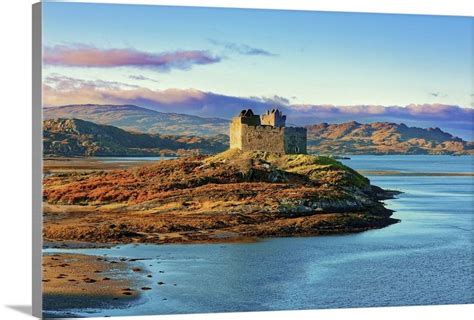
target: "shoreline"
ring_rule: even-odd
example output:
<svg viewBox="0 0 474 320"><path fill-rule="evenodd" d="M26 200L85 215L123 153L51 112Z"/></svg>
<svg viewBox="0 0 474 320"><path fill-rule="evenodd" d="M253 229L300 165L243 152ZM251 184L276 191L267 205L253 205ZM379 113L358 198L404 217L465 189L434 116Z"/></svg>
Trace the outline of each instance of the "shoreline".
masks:
<svg viewBox="0 0 474 320"><path fill-rule="evenodd" d="M132 304L138 304L141 298L141 291L145 287L146 280L131 275L142 268L140 263L140 268L132 262L137 260L111 258L103 256L74 253L43 253L42 258L43 316L55 318L60 317L76 317L74 310L127 308Z"/></svg>
<svg viewBox="0 0 474 320"><path fill-rule="evenodd" d="M259 223L251 224L242 223L226 226L229 218L226 214L201 216L198 220L206 220L212 216L214 228L190 230L190 227L179 227L184 224L201 223L192 217L190 221L185 217L169 214L165 217L146 216L144 221L139 217L127 212L121 213L113 211L108 213L84 212L72 212L72 218L62 219L62 213L45 213L45 229L43 237L45 248L105 248L122 244L204 244L217 243L249 243L279 237L311 237L360 233L368 230L384 228L401 221L391 217L392 210L383 208L379 215L367 213L303 213L293 216L265 217L266 212L261 212L265 220ZM88 225L80 228L75 225L95 214L100 214L101 222L96 225ZM161 232L153 230L147 233L146 229L153 229L155 225L159 225L165 229ZM112 223L113 219L124 222L117 227ZM257 212L245 219L256 219L252 216ZM58 226L56 220L61 222ZM167 226L163 227L164 222Z"/></svg>
<svg viewBox="0 0 474 320"><path fill-rule="evenodd" d="M66 245L62 241L58 242L48 242L48 249L58 249L60 252L43 252L43 259L58 258L55 262L60 267L61 275L66 275L63 281L68 280L68 286L61 285L61 293L51 294L47 289L43 289L44 308L43 316L47 318L82 317L82 313L86 312L93 316L96 310L107 315L107 310L135 307L145 302L143 294L148 293L161 295L159 288L167 282L161 275L162 271L156 274L147 267L161 263L158 257L139 258L111 256L101 254L75 253L80 249L112 249L116 246L124 245L124 243L95 244L91 243L76 243L70 242ZM167 243L173 245L202 244L228 244L255 243L276 238L297 238L321 236L339 236L372 230L375 228L365 228L346 232L322 232L318 234L307 234L277 235L270 237L227 239L220 241L200 241L183 243L179 242ZM78 295L70 283L71 278L79 278L78 274L83 277L79 281L85 281L87 288ZM54 273L45 271L43 279L49 279ZM79 258L83 259L84 264L78 264L70 261ZM401 220L390 218L393 222L378 228L383 228ZM162 245L155 243L138 243L141 245ZM104 291L104 281L107 277L108 286ZM158 300L168 300L165 295ZM167 284L177 286L176 282ZM137 243L127 243L135 246ZM88 271L84 269L85 265Z"/></svg>
<svg viewBox="0 0 474 320"><path fill-rule="evenodd" d="M382 229L401 222L399 219L389 217L383 220L380 220L373 224L362 224L355 222L359 225L353 227L345 226L339 229L332 229L299 232L285 233L276 233L258 236L254 235L229 234L228 232L223 232L224 236L217 232L208 237L199 232L195 237L188 234L176 235L170 238L166 238L166 233L163 238L156 238L151 241L130 241L127 239L124 241L102 242L94 242L52 239L45 239L43 249L87 249L110 248L121 245L134 244L170 245L213 244L251 243L268 240L276 238L290 238L309 237L332 236L355 234L371 230Z"/></svg>
<svg viewBox="0 0 474 320"><path fill-rule="evenodd" d="M474 176L474 172L408 172L392 170L356 170L361 174L365 175L396 176L415 176L413 177L422 176L439 176L458 177Z"/></svg>

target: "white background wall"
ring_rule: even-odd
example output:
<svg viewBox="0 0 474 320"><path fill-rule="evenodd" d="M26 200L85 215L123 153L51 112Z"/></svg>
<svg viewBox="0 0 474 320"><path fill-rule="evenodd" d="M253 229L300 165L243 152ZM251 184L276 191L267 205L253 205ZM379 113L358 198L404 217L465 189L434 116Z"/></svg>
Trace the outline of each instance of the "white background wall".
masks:
<svg viewBox="0 0 474 320"><path fill-rule="evenodd" d="M0 319L28 319L31 306L31 243L31 78L31 5L36 1L28 0L5 0L0 2L0 58L0 140L1 163L0 170L0 199L2 203L0 210ZM281 0L176 0L120 1L102 1L102 2L129 3L150 3L242 7L304 9L339 11L410 13L474 16L474 0ZM474 314L474 305L454 306L414 307L306 311L294 312L230 314L224 315L207 315L148 317L140 319L261 319L286 319L290 318L313 319L385 319L427 319L431 320L444 319L467 319ZM138 317L129 317L126 319L138 319Z"/></svg>

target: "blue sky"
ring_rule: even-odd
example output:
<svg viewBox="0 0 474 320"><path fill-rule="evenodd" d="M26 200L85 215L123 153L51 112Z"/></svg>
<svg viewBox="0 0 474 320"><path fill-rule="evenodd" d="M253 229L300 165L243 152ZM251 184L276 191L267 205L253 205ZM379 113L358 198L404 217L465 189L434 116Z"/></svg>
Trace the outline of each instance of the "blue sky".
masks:
<svg viewBox="0 0 474 320"><path fill-rule="evenodd" d="M340 106L363 105L404 106L411 104L444 104L470 108L472 99L473 19L465 17L310 12L300 11L224 9L72 3L44 3L43 45L56 55L59 46L65 47L61 52L85 46L97 50L121 49L135 52L155 54L198 51L219 61L211 62L193 62L188 65L162 68L122 64L112 67L70 65L71 63L45 63L44 78L64 77L92 83L99 81L115 82L123 90L139 87L146 90L159 91L170 89L195 90L233 97L256 97L260 99L282 98L288 105L333 105ZM58 103L67 103L67 96L51 100Z"/></svg>
<svg viewBox="0 0 474 320"><path fill-rule="evenodd" d="M405 105L411 103L439 102L469 106L472 75L472 19L459 17L351 14L266 10L241 10L170 7L109 5L64 3L46 3L44 14L44 44L83 43L101 47L131 47L146 51L171 51L181 49L206 49L222 53L222 48L213 45L209 39L247 45L276 53L276 57L235 56L228 52L223 52L228 56L223 63L187 71L159 73L155 71L145 72L161 81L160 87L192 88L234 95L255 96L275 94L294 99L297 103ZM91 78L104 77L104 70L67 70L68 74ZM122 80L123 70L107 70L115 80ZM435 97L430 93L439 93L443 97Z"/></svg>

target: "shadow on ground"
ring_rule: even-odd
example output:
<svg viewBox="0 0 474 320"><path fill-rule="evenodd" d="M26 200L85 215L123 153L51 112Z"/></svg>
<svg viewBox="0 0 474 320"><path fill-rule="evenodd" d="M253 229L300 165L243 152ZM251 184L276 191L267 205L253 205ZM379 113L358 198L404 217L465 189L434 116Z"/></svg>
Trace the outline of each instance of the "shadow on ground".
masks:
<svg viewBox="0 0 474 320"><path fill-rule="evenodd" d="M6 307L7 307L18 312L28 315L32 316L32 306L30 305L6 305Z"/></svg>

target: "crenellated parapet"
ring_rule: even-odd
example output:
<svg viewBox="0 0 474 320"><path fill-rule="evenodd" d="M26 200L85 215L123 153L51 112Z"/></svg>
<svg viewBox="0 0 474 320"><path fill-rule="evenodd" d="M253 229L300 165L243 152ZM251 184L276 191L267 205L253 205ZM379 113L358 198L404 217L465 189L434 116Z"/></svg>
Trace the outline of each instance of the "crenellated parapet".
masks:
<svg viewBox="0 0 474 320"><path fill-rule="evenodd" d="M281 111L277 109L272 109L261 115L260 116L261 124L264 125L268 125L278 127L285 127L286 120L286 116Z"/></svg>

